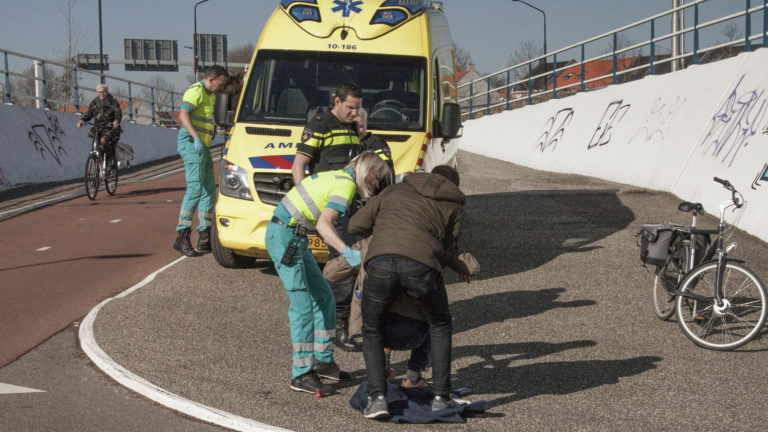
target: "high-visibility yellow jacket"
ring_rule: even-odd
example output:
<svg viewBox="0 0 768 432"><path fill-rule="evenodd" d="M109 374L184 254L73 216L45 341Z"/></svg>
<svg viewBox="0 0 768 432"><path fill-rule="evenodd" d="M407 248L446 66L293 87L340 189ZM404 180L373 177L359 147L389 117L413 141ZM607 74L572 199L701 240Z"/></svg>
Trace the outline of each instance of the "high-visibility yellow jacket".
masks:
<svg viewBox="0 0 768 432"><path fill-rule="evenodd" d="M327 207L336 210L341 214L346 213L356 191L356 185L352 169L329 171L313 174L303 180L286 194L273 214L285 222L290 214L289 226L293 226L297 223L309 229L313 229L316 225L322 211Z"/></svg>
<svg viewBox="0 0 768 432"><path fill-rule="evenodd" d="M184 92L181 108L189 112L191 121L193 126L198 133L202 141L205 146L210 146L211 141L215 134L215 126L212 119L213 112L215 104L215 94L206 89L202 80L193 84ZM180 140L192 136L182 127L178 135Z"/></svg>

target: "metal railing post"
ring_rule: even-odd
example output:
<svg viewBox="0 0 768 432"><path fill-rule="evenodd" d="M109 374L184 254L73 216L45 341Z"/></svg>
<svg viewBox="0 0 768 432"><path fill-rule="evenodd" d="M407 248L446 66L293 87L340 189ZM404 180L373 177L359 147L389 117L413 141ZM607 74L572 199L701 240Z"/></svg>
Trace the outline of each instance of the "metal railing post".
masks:
<svg viewBox="0 0 768 432"><path fill-rule="evenodd" d="M585 47L583 43L581 45L581 76L580 91L583 92L585 91Z"/></svg>
<svg viewBox="0 0 768 432"><path fill-rule="evenodd" d="M751 43L750 39L751 33L751 19L749 11L751 4L750 0L746 0L745 21L745 52L751 52Z"/></svg>
<svg viewBox="0 0 768 432"><path fill-rule="evenodd" d="M128 91L129 107L128 105L129 111L129 121L130 123L134 123L133 114L133 106L132 108L133 102L132 91L131 82L128 82Z"/></svg>
<svg viewBox="0 0 768 432"><path fill-rule="evenodd" d="M8 53L4 51L4 63L5 87L4 91L5 95L5 104L12 104L10 90L9 68L8 65Z"/></svg>
<svg viewBox="0 0 768 432"><path fill-rule="evenodd" d="M649 71L650 75L655 75L655 44L654 40L655 36L655 20L651 20L650 33L650 53L649 57L650 67Z"/></svg>
<svg viewBox="0 0 768 432"><path fill-rule="evenodd" d="M48 105L47 96L47 84L45 70L45 61L41 61L41 67L42 89L42 98L43 104L42 108L45 110L49 109Z"/></svg>
<svg viewBox="0 0 768 432"><path fill-rule="evenodd" d="M509 110L510 108L510 70L507 70L506 73L506 110Z"/></svg>
<svg viewBox="0 0 768 432"><path fill-rule="evenodd" d="M172 128L176 130L175 115L175 111L174 92L172 91L170 92L171 100L171 108L170 112L171 118Z"/></svg>
<svg viewBox="0 0 768 432"><path fill-rule="evenodd" d="M612 54L613 60L613 77L612 84L616 84L618 82L617 77L617 69L618 65L617 58L617 33L614 32L613 35L613 56Z"/></svg>
<svg viewBox="0 0 768 432"><path fill-rule="evenodd" d="M553 70L552 74L553 82L553 99L557 99L558 98L557 93L557 81L556 83L557 77L557 53L553 54ZM546 83L546 78L545 80L545 85Z"/></svg>
<svg viewBox="0 0 768 432"><path fill-rule="evenodd" d="M79 90L77 73L77 69L73 68L74 93L74 100L75 114L80 114L79 97Z"/></svg>
<svg viewBox="0 0 768 432"><path fill-rule="evenodd" d="M475 118L473 116L473 92L474 82L470 82L470 86L469 91L470 89L469 96L469 118L471 119Z"/></svg>
<svg viewBox="0 0 768 432"><path fill-rule="evenodd" d="M768 47L768 0L764 0L763 19L763 48L764 48Z"/></svg>
<svg viewBox="0 0 768 432"><path fill-rule="evenodd" d="M491 82L490 75L486 80L487 87L486 98L486 114L490 115L490 109L491 89Z"/></svg>
<svg viewBox="0 0 768 432"><path fill-rule="evenodd" d="M155 113L156 115L155 104L155 96L154 87L150 87L151 95L151 124L156 127L156 120Z"/></svg>
<svg viewBox="0 0 768 432"><path fill-rule="evenodd" d="M694 7L694 39L693 58L694 64L699 64L698 48L699 50L699 32L698 25L699 9L697 3Z"/></svg>
<svg viewBox="0 0 768 432"><path fill-rule="evenodd" d="M532 84L532 65L529 61L528 66L529 71L528 72L529 76L528 83L528 105L532 105L532 93L533 89Z"/></svg>

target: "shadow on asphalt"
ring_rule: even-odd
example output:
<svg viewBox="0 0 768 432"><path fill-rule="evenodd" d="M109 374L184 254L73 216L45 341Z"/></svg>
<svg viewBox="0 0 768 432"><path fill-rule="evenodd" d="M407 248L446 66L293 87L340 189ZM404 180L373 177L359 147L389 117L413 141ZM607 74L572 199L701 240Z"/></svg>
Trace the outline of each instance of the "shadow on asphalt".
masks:
<svg viewBox="0 0 768 432"><path fill-rule="evenodd" d="M485 361L478 361L467 367L458 369L456 373L469 382L473 383L473 393L478 395L505 393L504 389L508 389L508 394L488 401L491 407L502 405L541 395L559 395L568 394L619 382L620 378L641 374L655 368L662 358L653 356L644 356L626 359L610 360L594 360L538 363L515 367L510 364L516 360L541 356L568 349L596 345L595 341L575 341L559 344L533 343L465 346L454 349L454 359L463 356L482 357Z"/></svg>
<svg viewBox="0 0 768 432"><path fill-rule="evenodd" d="M486 279L518 273L537 268L562 254L587 252L596 248L585 246L626 228L635 218L634 213L619 201L616 190L554 190L556 191L516 192L467 196L465 219L461 240L462 247L476 256L482 267L481 278ZM478 225L485 227L480 229L473 227Z"/></svg>
<svg viewBox="0 0 768 432"><path fill-rule="evenodd" d="M151 195L160 193L171 192L184 191L187 189L184 187L166 187L162 188L157 188L136 190L125 193L120 195L120 197L126 197L126 198L130 197L147 195Z"/></svg>
<svg viewBox="0 0 768 432"><path fill-rule="evenodd" d="M562 288L550 288L538 291L509 291L473 297L468 299L455 301L450 304L451 314L456 317L463 317L459 320L454 320L453 334L455 334L493 323L500 323L508 319L525 317L540 314L554 308L591 306L597 303L592 300L578 300L563 302L557 300L566 290ZM484 312L481 314L475 313L480 310Z"/></svg>
<svg viewBox="0 0 768 432"><path fill-rule="evenodd" d="M152 254L113 254L111 255L102 255L88 256L68 259L62 260L50 261L26 265L13 267L4 268L0 268L0 271L6 271L47 265L64 263L65 262L71 262L83 260L94 259L112 259L135 258L147 256Z"/></svg>

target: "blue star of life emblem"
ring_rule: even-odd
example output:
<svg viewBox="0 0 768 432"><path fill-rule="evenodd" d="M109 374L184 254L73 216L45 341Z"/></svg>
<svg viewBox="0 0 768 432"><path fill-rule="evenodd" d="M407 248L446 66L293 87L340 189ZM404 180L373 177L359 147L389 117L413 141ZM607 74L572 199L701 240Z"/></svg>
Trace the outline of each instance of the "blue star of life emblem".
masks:
<svg viewBox="0 0 768 432"><path fill-rule="evenodd" d="M342 11L342 17L349 17L351 12L358 13L358 14L362 12L362 10L359 6L364 2L361 0L334 0L333 2L336 6L332 8L332 12L337 12Z"/></svg>

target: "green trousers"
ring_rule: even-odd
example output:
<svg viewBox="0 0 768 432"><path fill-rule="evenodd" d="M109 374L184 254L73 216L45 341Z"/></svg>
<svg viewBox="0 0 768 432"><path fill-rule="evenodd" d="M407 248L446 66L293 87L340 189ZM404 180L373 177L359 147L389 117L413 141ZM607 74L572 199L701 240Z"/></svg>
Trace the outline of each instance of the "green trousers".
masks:
<svg viewBox="0 0 768 432"><path fill-rule="evenodd" d="M278 274L286 290L290 303L288 312L293 350L292 379L308 373L316 362L332 363L336 320L334 296L317 263L307 246L307 238L303 237L298 240L299 246L290 264L286 265L281 263L285 250L294 237L293 228L271 222L268 225L265 238L267 250L276 268Z"/></svg>
<svg viewBox="0 0 768 432"><path fill-rule="evenodd" d="M194 143L185 139L179 139L177 143L179 152L184 162L185 170L186 190L181 207L176 231L192 228L192 217L197 209L198 216L198 230L202 231L212 226L216 191L213 167L210 148L204 146L202 155L198 155L194 148Z"/></svg>

